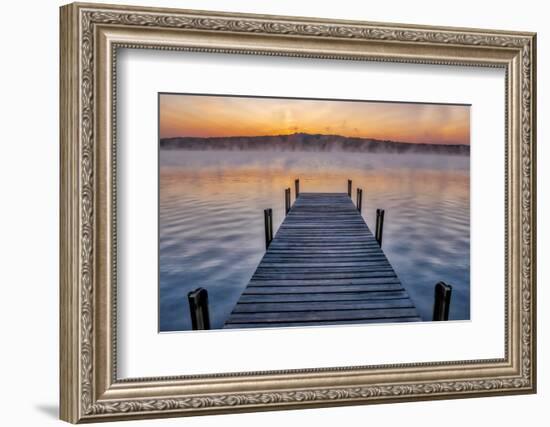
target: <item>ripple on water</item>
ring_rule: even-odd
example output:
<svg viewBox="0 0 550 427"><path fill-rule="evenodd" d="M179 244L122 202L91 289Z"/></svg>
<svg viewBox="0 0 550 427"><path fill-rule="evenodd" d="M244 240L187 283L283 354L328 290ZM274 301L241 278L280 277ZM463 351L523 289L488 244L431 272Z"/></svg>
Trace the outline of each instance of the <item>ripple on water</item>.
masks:
<svg viewBox="0 0 550 427"><path fill-rule="evenodd" d="M273 208L275 231L284 218L284 188L291 187L294 194L294 178L300 177L301 191L346 191L348 178L364 189L364 217L372 230L378 207L386 210L383 247L389 259L411 296L424 320L430 320L433 301L433 285L441 279L453 285L452 319L470 319L469 158L448 156L352 154L338 153L176 152L161 152L160 213L160 331L187 330L191 328L186 293L200 286L208 288L213 328L221 327L248 282L265 251L263 237L263 208Z"/></svg>

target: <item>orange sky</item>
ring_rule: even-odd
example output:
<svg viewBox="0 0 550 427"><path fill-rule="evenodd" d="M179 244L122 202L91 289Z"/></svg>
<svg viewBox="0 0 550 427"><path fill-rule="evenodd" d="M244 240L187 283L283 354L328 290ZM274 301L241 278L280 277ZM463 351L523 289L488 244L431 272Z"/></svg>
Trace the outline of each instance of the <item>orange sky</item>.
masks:
<svg viewBox="0 0 550 427"><path fill-rule="evenodd" d="M345 136L362 137L407 142L446 144L470 144L470 107L462 105L450 105L432 104L306 100L282 98L260 98L167 94L160 94L160 137L194 136L201 137L279 135L299 132L317 134L336 134Z"/></svg>

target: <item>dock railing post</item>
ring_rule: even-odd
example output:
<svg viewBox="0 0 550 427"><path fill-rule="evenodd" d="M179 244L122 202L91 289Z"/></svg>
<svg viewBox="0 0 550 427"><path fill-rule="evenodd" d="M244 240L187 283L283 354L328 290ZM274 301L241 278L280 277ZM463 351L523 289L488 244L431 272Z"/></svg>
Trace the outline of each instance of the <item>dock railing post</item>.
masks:
<svg viewBox="0 0 550 427"><path fill-rule="evenodd" d="M434 321L446 321L449 319L449 315L450 303L452 291L452 286L448 285L442 281L435 284L433 320Z"/></svg>
<svg viewBox="0 0 550 427"><path fill-rule="evenodd" d="M360 213L362 209L362 189L359 189L358 187L357 192L356 203L357 209Z"/></svg>
<svg viewBox="0 0 550 427"><path fill-rule="evenodd" d="M198 288L188 293L188 298L191 316L192 326L192 330L210 330L210 323L208 303L208 293L206 289L202 288Z"/></svg>
<svg viewBox="0 0 550 427"><path fill-rule="evenodd" d="M288 188L286 189L285 190L285 215L289 213L291 206L291 190L292 189Z"/></svg>
<svg viewBox="0 0 550 427"><path fill-rule="evenodd" d="M265 233L266 249L268 248L272 240L273 236L272 210L273 209L265 209L264 212L264 223Z"/></svg>
<svg viewBox="0 0 550 427"><path fill-rule="evenodd" d="M299 179L295 179L295 194L296 200L299 196L300 188L299 188L300 186Z"/></svg>
<svg viewBox="0 0 550 427"><path fill-rule="evenodd" d="M380 247L382 246L383 229L384 221L384 217L385 211L382 209L377 209L376 212L376 222L375 237Z"/></svg>
<svg viewBox="0 0 550 427"><path fill-rule="evenodd" d="M351 197L352 193L352 180L348 179L348 196Z"/></svg>

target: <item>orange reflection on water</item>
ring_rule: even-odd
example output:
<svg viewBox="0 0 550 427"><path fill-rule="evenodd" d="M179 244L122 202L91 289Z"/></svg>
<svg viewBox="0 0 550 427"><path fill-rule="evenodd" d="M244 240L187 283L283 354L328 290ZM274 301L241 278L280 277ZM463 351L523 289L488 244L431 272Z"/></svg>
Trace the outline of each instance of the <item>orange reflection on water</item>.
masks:
<svg viewBox="0 0 550 427"><path fill-rule="evenodd" d="M303 168L296 170L263 165L256 167L219 168L188 170L167 167L160 170L161 197L171 197L184 193L193 194L200 198L211 199L217 195L234 196L241 202L257 197L259 193L274 194L280 193L286 188L291 188L294 194L294 179L300 179L300 192L347 192L347 179L352 179L354 189L358 186L363 189L364 198L370 195L379 195L382 199L384 194L389 195L396 192L429 199L436 199L444 196L449 198L467 200L469 196L469 175L461 170L455 173L444 170L433 170L413 169L360 171L352 169L345 171L336 168L319 171Z"/></svg>

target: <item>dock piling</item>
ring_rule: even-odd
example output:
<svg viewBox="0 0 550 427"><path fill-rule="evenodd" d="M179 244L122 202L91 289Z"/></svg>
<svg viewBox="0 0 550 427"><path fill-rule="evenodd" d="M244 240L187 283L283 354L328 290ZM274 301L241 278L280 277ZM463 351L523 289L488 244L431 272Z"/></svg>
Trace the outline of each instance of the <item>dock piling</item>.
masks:
<svg viewBox="0 0 550 427"><path fill-rule="evenodd" d="M433 321L447 321L449 317L450 302L451 298L452 290L452 286L448 285L440 280L435 286L435 296L433 316Z"/></svg>
<svg viewBox="0 0 550 427"><path fill-rule="evenodd" d="M266 251L269 246L273 238L273 226L272 213L272 209L265 209L264 212L264 225L265 231Z"/></svg>
<svg viewBox="0 0 550 427"><path fill-rule="evenodd" d="M299 179L295 179L295 194L296 200L299 196L300 188L299 188L300 186Z"/></svg>
<svg viewBox="0 0 550 427"><path fill-rule="evenodd" d="M358 188L357 189L356 205L358 211L361 212L362 208L362 189Z"/></svg>
<svg viewBox="0 0 550 427"><path fill-rule="evenodd" d="M384 217L385 211L382 209L377 209L376 212L376 220L375 237L380 247L382 246L383 229L384 221Z"/></svg>
<svg viewBox="0 0 550 427"><path fill-rule="evenodd" d="M188 293L188 300L190 309L192 325L193 330L210 330L210 324L208 304L208 293L206 289L200 287Z"/></svg>
<svg viewBox="0 0 550 427"><path fill-rule="evenodd" d="M291 190L292 189L288 188L286 189L285 190L285 215L289 213L291 206Z"/></svg>
<svg viewBox="0 0 550 427"><path fill-rule="evenodd" d="M352 180L348 179L348 196L351 197L352 193Z"/></svg>

